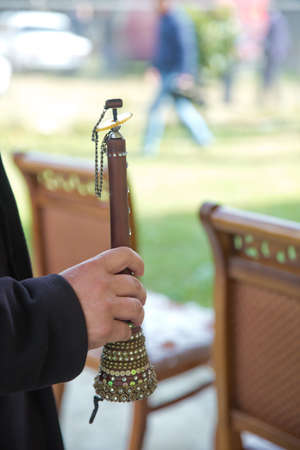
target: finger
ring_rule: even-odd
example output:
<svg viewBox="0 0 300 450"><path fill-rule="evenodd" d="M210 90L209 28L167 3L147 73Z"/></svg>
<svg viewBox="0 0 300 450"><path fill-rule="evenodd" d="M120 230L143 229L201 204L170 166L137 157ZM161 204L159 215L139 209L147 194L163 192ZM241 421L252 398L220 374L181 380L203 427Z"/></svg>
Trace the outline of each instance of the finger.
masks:
<svg viewBox="0 0 300 450"><path fill-rule="evenodd" d="M144 317L144 310L142 305L140 301L135 298L127 297L120 297L113 300L112 305L112 313L114 318L118 320L124 320L133 322L135 325L139 326L142 324Z"/></svg>
<svg viewBox="0 0 300 450"><path fill-rule="evenodd" d="M107 251L102 254L100 258L105 261L106 269L111 273L117 274L121 272L127 268L133 273L137 276L142 276L144 273L144 263L141 257L134 251L128 247L120 247Z"/></svg>
<svg viewBox="0 0 300 450"><path fill-rule="evenodd" d="M130 339L131 335L132 334L131 329L127 323L118 320L114 320L113 322L112 329L109 341L112 342L124 341L128 341Z"/></svg>
<svg viewBox="0 0 300 450"><path fill-rule="evenodd" d="M144 306L146 299L146 295L147 297L146 291L142 284L138 279L133 276L129 275L122 274L120 275L115 275L113 280L114 292L117 296L126 297L132 297L137 298Z"/></svg>

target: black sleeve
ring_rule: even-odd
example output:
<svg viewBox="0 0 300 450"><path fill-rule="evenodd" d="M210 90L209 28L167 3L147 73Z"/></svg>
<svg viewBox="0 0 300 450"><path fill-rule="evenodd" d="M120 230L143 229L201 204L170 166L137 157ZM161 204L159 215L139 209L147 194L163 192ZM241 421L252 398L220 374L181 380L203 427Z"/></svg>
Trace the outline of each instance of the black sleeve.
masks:
<svg viewBox="0 0 300 450"><path fill-rule="evenodd" d="M0 277L0 395L21 391L37 389L56 383L68 381L78 375L83 370L87 352L87 331L83 312L77 296L67 281L59 275L50 275L38 278L31 278L21 282L9 277Z"/></svg>

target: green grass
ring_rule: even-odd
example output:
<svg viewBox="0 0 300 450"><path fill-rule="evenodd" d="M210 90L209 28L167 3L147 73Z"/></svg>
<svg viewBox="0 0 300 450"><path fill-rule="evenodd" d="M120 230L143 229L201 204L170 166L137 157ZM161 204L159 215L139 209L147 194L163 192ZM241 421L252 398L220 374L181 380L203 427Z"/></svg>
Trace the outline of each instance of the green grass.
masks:
<svg viewBox="0 0 300 450"><path fill-rule="evenodd" d="M281 102L274 105L257 106L253 100L255 89L248 78L242 79L237 87L238 102L230 109L226 109L218 100L218 87L214 85L208 87L209 109L204 112L217 138L211 147L202 149L195 146L183 128L176 126L175 116L170 110L167 130L162 143L161 152L157 158L145 159L140 156L140 144L148 105L154 89L137 76L120 80L95 80L32 76L18 76L14 81L10 92L1 100L0 107L5 114L1 114L1 148L17 198L27 237L30 241L30 216L24 184L9 158L9 153L16 148L28 149L93 158L93 147L90 141L90 134L104 99L119 96L124 98L127 109L132 110L136 116L123 129L127 139L129 169L137 212L140 250L146 264L144 283L148 288L162 292L181 302L193 300L205 305L212 305L212 291L213 266L208 242L198 219L198 211L202 201L209 200L249 210L261 212L283 218L300 221L300 179L299 175L300 153L300 126L298 121L300 106L297 102L300 88L296 80L285 80Z"/></svg>

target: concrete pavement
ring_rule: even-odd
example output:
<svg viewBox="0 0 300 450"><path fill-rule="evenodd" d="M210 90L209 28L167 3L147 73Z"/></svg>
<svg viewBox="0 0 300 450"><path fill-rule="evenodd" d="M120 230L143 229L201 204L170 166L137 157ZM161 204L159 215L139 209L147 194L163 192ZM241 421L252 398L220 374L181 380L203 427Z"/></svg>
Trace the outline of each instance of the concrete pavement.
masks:
<svg viewBox="0 0 300 450"><path fill-rule="evenodd" d="M100 406L94 424L89 425L88 421L93 407L93 378L95 374L92 370L85 369L83 373L75 380L68 384L62 414L61 422L66 446L66 450L125 450L131 416L131 409L130 404L122 404L103 402ZM214 388L210 388L187 400L161 411L154 413L149 419L148 428L145 441L144 450L212 450L216 408ZM172 393L180 389L183 393L186 385L195 387L201 379L208 379L211 375L210 369L196 369L173 380L160 383L159 388L153 396L153 401L165 398L172 397Z"/></svg>

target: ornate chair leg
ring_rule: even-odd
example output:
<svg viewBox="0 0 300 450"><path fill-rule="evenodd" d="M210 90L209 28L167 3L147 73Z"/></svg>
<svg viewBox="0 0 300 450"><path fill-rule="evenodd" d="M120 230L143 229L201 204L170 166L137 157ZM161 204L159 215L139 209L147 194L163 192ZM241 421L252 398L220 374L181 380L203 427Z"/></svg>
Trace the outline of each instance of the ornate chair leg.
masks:
<svg viewBox="0 0 300 450"><path fill-rule="evenodd" d="M129 444L127 450L141 450L143 446L144 437L146 429L147 421L147 416L149 412L148 402L146 398L145 400L140 400L133 403L133 414L132 412L133 417L131 423L132 423L130 433Z"/></svg>
<svg viewBox="0 0 300 450"><path fill-rule="evenodd" d="M58 383L60 384L53 385L53 390L55 398L57 410L59 414L60 413L63 397L65 389L65 383Z"/></svg>

